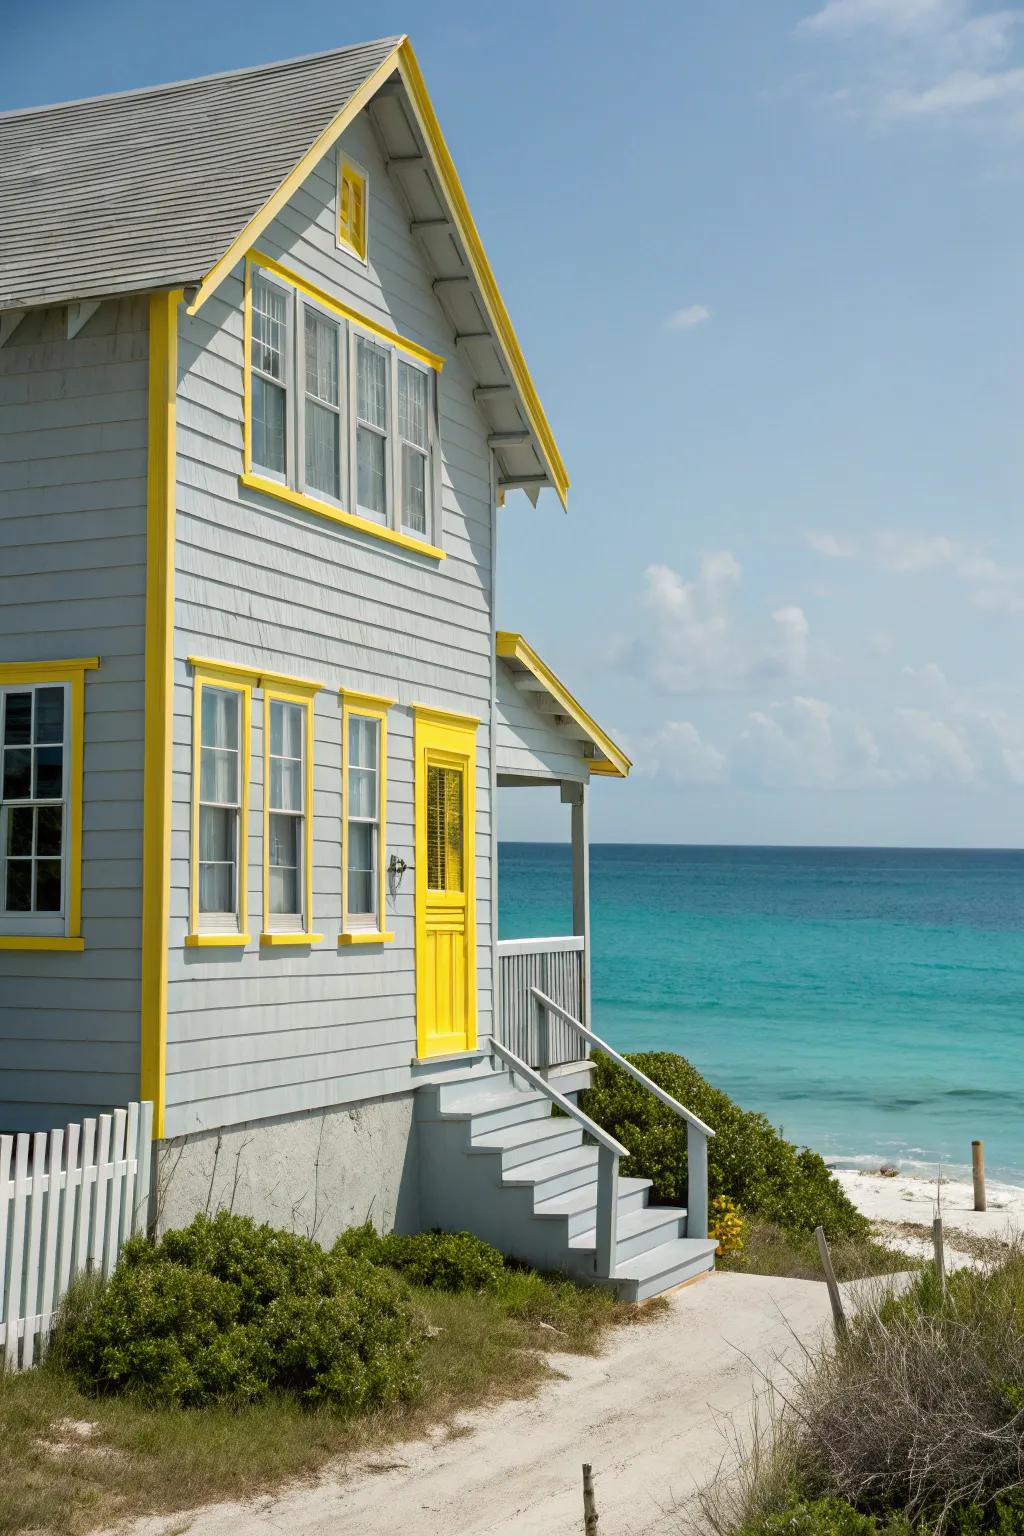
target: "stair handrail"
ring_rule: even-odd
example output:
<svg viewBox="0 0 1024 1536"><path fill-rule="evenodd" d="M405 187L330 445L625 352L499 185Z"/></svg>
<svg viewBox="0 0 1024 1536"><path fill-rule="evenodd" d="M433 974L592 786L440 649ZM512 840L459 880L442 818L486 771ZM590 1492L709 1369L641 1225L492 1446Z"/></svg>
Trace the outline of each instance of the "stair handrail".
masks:
<svg viewBox="0 0 1024 1536"><path fill-rule="evenodd" d="M566 1115L574 1119L598 1144L617 1156L628 1156L628 1150L595 1122L580 1108L556 1089L539 1073L525 1063L511 1050L493 1037L490 1042L490 1047L511 1069L516 1075L520 1076L554 1103Z"/></svg>
<svg viewBox="0 0 1024 1536"><path fill-rule="evenodd" d="M535 986L530 993L539 1005L559 1018L592 1046L607 1056L687 1124L687 1158L688 1178L687 1201L687 1236L708 1237L708 1142L716 1133L708 1126L569 1012Z"/></svg>
<svg viewBox="0 0 1024 1536"><path fill-rule="evenodd" d="M595 1222L595 1277L606 1281L614 1277L617 1260L618 1184L619 1158L628 1155L627 1149L512 1051L492 1036L489 1047L511 1070L544 1095L565 1114L577 1122L598 1144L598 1159Z"/></svg>

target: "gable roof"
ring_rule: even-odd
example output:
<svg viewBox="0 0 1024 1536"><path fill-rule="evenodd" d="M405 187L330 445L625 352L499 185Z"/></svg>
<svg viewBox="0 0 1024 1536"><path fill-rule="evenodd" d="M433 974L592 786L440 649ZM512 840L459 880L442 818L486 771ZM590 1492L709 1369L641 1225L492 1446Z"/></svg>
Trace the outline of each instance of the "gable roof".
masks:
<svg viewBox="0 0 1024 1536"><path fill-rule="evenodd" d="M496 653L529 692L550 701L552 713L572 722L580 739L589 744L594 754L589 760L589 773L626 778L633 764L626 755L583 708L560 680L542 660L520 633L499 631L496 635Z"/></svg>
<svg viewBox="0 0 1024 1536"><path fill-rule="evenodd" d="M406 38L393 37L284 62L48 107L0 114L0 311L179 287L186 288L190 313L198 310L357 114L367 107L428 264L435 275L435 293L452 324L455 341L477 382L479 399L499 458L499 491L521 485L534 500L542 484L553 485L564 505L569 480L479 237L411 46Z"/></svg>

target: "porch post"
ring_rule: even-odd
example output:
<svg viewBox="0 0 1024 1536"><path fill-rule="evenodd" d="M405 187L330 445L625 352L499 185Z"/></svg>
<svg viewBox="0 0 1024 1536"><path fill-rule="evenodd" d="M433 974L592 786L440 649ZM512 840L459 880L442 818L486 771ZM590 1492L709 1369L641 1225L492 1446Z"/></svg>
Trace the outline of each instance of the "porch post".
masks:
<svg viewBox="0 0 1024 1536"><path fill-rule="evenodd" d="M588 786L586 782L562 782L562 801L569 803L571 810L571 826L573 889L573 934L584 939L583 969L582 1023L591 1028L591 953L590 932Z"/></svg>

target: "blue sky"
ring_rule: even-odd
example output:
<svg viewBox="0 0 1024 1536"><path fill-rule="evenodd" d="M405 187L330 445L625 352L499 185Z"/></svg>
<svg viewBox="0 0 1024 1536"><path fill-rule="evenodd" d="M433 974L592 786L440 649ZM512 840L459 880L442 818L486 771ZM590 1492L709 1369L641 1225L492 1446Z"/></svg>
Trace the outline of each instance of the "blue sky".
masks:
<svg viewBox="0 0 1024 1536"><path fill-rule="evenodd" d="M53 0L6 16L3 106L24 106L281 58L392 32L411 34L501 286L573 479L568 518L549 494L535 511L519 496L503 511L499 623L522 630L636 759L630 781L595 785L594 837L619 840L1024 845L1024 431L1024 6L953 0L691 0L686 4L474 3L406 4L181 0L172 9L143 0ZM566 815L553 794L503 795L506 834L563 837Z"/></svg>

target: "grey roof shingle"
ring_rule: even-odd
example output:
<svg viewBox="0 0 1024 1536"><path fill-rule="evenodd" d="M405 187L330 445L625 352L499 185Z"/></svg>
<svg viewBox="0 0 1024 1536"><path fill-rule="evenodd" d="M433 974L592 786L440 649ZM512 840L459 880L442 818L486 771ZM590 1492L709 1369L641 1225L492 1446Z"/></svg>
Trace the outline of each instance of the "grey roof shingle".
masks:
<svg viewBox="0 0 1024 1536"><path fill-rule="evenodd" d="M361 85L378 68L400 39L388 38L291 61L78 102L0 115L0 310L195 283L208 271Z"/></svg>

